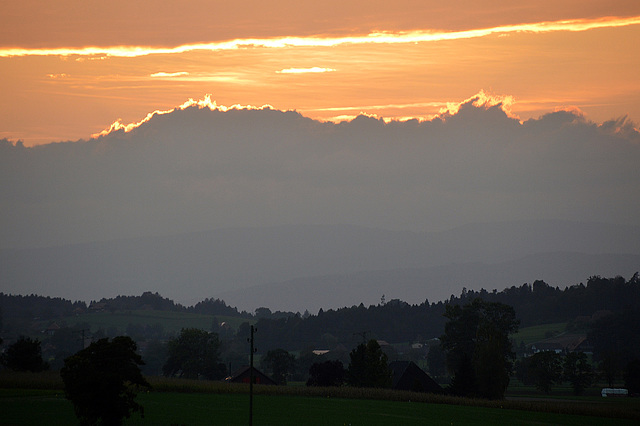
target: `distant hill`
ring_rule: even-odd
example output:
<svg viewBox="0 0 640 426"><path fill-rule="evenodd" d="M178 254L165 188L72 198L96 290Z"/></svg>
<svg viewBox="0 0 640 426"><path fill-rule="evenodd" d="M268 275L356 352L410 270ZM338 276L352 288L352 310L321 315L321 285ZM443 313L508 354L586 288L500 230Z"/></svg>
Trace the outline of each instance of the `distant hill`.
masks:
<svg viewBox="0 0 640 426"><path fill-rule="evenodd" d="M443 300L463 289L499 289L540 279L561 287L584 281L591 275L632 274L640 268L640 228L631 226L551 221L522 222L470 225L443 232L427 233L392 231L354 226L293 226L227 229L169 236L129 239L45 248L0 250L1 287L4 293L48 295L86 301L121 295L132 295L151 290L188 306L209 297L223 298L232 306L251 311L260 306L293 311L378 302L382 294L414 303L428 300Z"/></svg>
<svg viewBox="0 0 640 426"><path fill-rule="evenodd" d="M478 263L469 263L420 268L370 271L302 278L221 293L217 296L233 306L248 310L263 306L272 309L308 310L313 313L321 309L332 309L364 303L365 306L380 303L383 294L387 300L398 299L411 303L421 303L427 299L431 302L443 301L460 294L463 288L477 290L499 290L532 282L538 278L561 288L584 282L592 275L614 276L619 272L628 277L640 269L640 255L587 254L558 252L535 254L511 261L492 264ZM306 295L301 302L300 295Z"/></svg>

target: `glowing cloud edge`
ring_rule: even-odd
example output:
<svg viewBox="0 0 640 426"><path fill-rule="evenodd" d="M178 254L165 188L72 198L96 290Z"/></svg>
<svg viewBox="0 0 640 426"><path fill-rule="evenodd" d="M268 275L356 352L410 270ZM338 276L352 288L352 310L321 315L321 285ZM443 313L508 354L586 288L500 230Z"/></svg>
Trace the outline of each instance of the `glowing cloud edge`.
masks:
<svg viewBox="0 0 640 426"><path fill-rule="evenodd" d="M266 104L260 107L246 105L235 104L231 106L218 105L215 100L212 100L210 94L206 94L203 99L197 100L191 98L176 108L172 108L167 110L156 110L147 114L143 119L135 123L123 124L120 118L115 121L106 129L100 132L92 134L90 138L96 138L107 135L113 132L122 131L127 133L139 127L152 119L155 115L162 115L171 113L177 110L184 110L188 108L195 107L202 109L207 108L213 111L217 110L223 112L235 109L248 109L252 110L275 109L270 105Z"/></svg>
<svg viewBox="0 0 640 426"><path fill-rule="evenodd" d="M381 105L370 108L362 107L329 108L324 110L343 111L360 109L358 114L343 114L321 120L316 120L336 123L350 121L359 116L364 116L378 119L386 123L416 120L422 122L437 119L445 121L458 113L462 105L470 103L476 107L488 108L499 107L509 117L522 123L521 119L511 111L511 107L516 101L512 95L497 95L482 90L470 97L459 102L430 102L422 105L436 106L443 105L438 113L398 118L386 118L374 113L366 112L365 109L382 109ZM231 110L262 110L267 109L278 110L270 104L259 106L235 104L231 106L220 105L213 99L211 94L206 94L203 99L197 100L191 98L178 107L165 110L156 110L147 114L142 120L133 123L123 124L121 119L116 120L107 128L100 132L92 134L90 138L98 138L114 132L122 131L127 133L150 121L154 116L168 114L178 110L183 110L194 107L201 109L207 108L213 111L225 112ZM582 111L576 107L559 108L574 112L578 116L583 117Z"/></svg>
<svg viewBox="0 0 640 426"><path fill-rule="evenodd" d="M405 31L401 32L379 31L360 36L332 37L289 37L237 39L219 42L180 45L172 47L117 46L105 47L96 46L73 48L42 48L38 49L18 48L8 48L0 49L0 57L29 56L92 56L137 57L155 54L177 54L200 50L216 51L255 48L318 47L330 47L347 44L402 44L478 38L496 34L523 33L545 33L563 31L578 32L601 28L621 27L640 24L640 15L630 17L605 17L593 19L577 19L508 25L489 28L447 32L443 31L425 30Z"/></svg>

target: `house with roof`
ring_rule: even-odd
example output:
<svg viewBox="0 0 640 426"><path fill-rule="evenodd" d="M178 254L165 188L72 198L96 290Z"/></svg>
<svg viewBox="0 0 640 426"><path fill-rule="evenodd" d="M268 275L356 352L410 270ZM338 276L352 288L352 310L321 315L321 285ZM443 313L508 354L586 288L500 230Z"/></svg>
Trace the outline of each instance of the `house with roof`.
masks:
<svg viewBox="0 0 640 426"><path fill-rule="evenodd" d="M277 383L269 377L254 367L244 366L238 370L233 374L229 377L224 380L231 383L243 383L250 384L251 367L253 370L254 384L273 385L277 385Z"/></svg>
<svg viewBox="0 0 640 426"><path fill-rule="evenodd" d="M567 333L557 336L532 344L531 349L533 353L548 351L552 351L557 353L574 352L589 352L593 349L587 340L586 334L573 334Z"/></svg>
<svg viewBox="0 0 640 426"><path fill-rule="evenodd" d="M55 335L56 332L60 330L61 327L55 322L54 322L48 326L43 332L51 336Z"/></svg>
<svg viewBox="0 0 640 426"><path fill-rule="evenodd" d="M430 393L442 393L443 391L442 387L436 382L425 372L412 361L394 361L388 364L392 372L392 385L393 389Z"/></svg>

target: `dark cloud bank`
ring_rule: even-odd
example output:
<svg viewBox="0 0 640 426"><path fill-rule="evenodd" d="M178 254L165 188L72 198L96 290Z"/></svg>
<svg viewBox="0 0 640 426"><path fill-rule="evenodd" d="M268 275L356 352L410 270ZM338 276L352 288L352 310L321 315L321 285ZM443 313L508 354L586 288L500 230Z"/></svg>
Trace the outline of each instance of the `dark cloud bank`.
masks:
<svg viewBox="0 0 640 426"><path fill-rule="evenodd" d="M522 123L507 116L499 106L487 108L467 103L456 113L425 122L385 122L363 116L347 123L321 123L294 113L267 109L216 111L192 107L157 116L129 133L118 131L94 140L51 144L32 148L0 140L1 211L2 287L13 292L33 292L39 285L40 293L83 298L155 290L179 300L198 299L253 285L324 275L380 270L432 268L447 264L471 262L510 262L522 257L562 250L591 255L607 253L640 254L637 241L640 218L640 135L626 119L597 125L572 112L556 112ZM414 297L437 298L418 285L443 272L413 273ZM477 226L457 229L449 247L442 249L444 230L472 223L504 223L508 225ZM58 286L76 276L88 279L93 275L102 288L77 283L66 289ZM536 232L550 236L548 244L522 251ZM167 248L147 237L186 234L190 236L164 237ZM199 238L217 238L226 237L197 247L191 243ZM184 262L170 272L166 257ZM516 274L519 280L532 281L543 276ZM214 265L212 250L229 268ZM261 233L272 233L257 244L255 238ZM119 276L112 270L121 256ZM584 270L583 280L593 273L610 273ZM243 227L233 231L198 232ZM318 297L306 292L299 299ZM97 256L112 259L96 263ZM359 237L344 239L354 231ZM470 281L461 275L455 282Z"/></svg>

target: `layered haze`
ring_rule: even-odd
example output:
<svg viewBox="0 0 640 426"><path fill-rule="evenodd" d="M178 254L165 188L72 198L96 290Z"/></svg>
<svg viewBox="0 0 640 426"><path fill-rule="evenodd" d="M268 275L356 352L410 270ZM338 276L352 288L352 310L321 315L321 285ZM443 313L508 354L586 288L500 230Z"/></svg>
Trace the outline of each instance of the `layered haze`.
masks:
<svg viewBox="0 0 640 426"><path fill-rule="evenodd" d="M163 113L155 113L135 126L113 125L113 131L95 139L27 148L4 140L1 149L2 247L35 247L151 235L162 235L230 227L253 227L292 224L351 224L388 229L423 231L442 230L474 222L546 219L639 224L640 199L637 195L639 177L640 133L625 119L597 124L586 120L576 111L560 111L522 122L509 116L500 102L480 94L430 121L389 122L365 116L337 124L312 120L295 112L261 108L218 108L208 99Z"/></svg>
<svg viewBox="0 0 640 426"><path fill-rule="evenodd" d="M495 98L481 92L428 120L388 121L365 115L339 123L316 121L299 113L266 107L220 107L208 98L152 115L131 126L118 122L93 139L28 147L8 140L0 142L2 290L89 299L154 290L182 302L220 295L250 310L270 295L296 295L273 308L300 310L324 304L335 306L379 298L381 292L417 301L436 300L466 288L517 285L537 279L556 280L555 285L575 284L593 274L632 274L638 262L640 215L639 181L640 133L626 117L601 123L591 122L578 109L560 110L523 121L511 114L509 97ZM263 298L241 299L234 291L249 288ZM255 285L271 289L260 294Z"/></svg>

